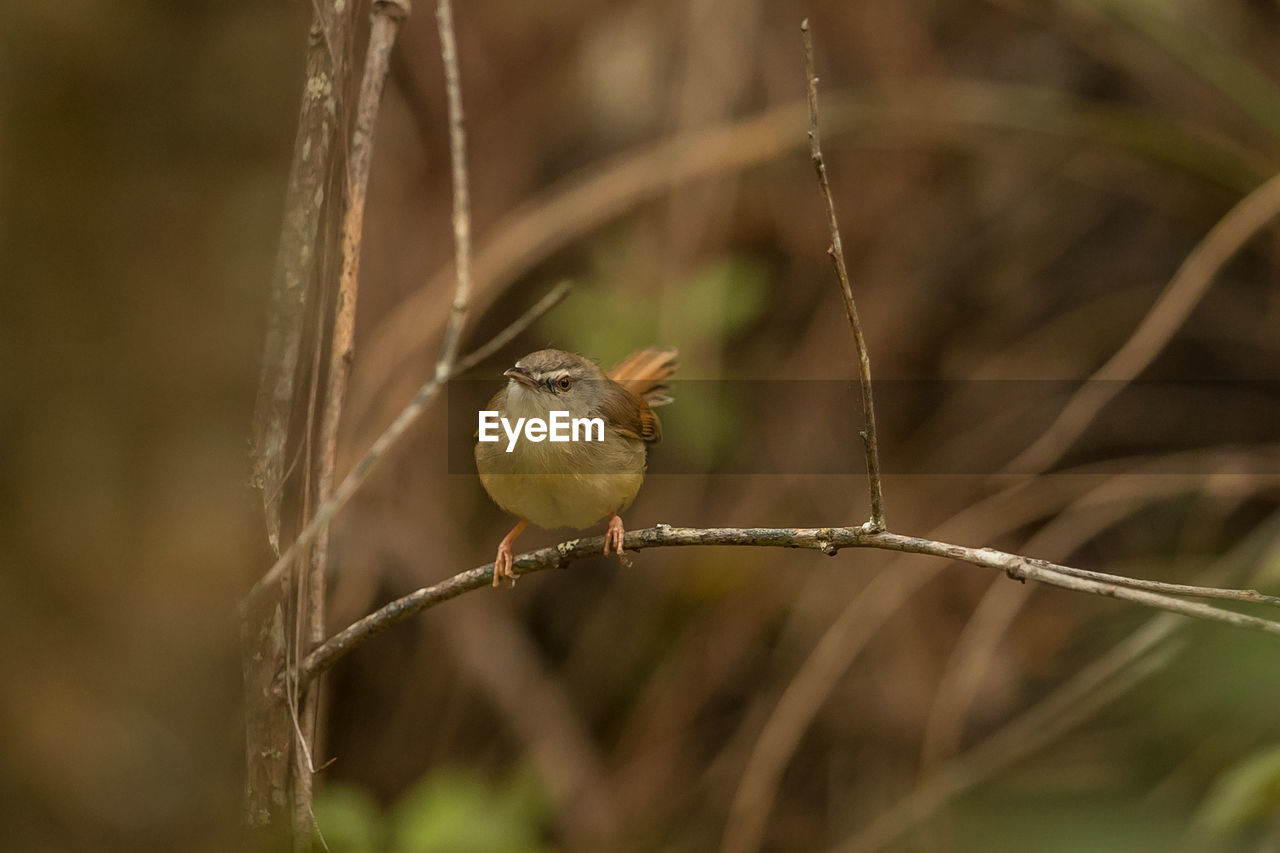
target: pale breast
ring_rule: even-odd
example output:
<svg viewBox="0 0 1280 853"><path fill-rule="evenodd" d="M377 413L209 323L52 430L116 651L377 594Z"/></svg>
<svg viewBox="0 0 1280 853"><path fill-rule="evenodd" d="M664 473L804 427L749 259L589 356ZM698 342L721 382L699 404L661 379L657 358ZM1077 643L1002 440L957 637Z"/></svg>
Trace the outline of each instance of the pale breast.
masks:
<svg viewBox="0 0 1280 853"><path fill-rule="evenodd" d="M644 479L646 448L644 442L607 431L603 442L535 443L521 439L512 453L506 453L506 441L477 443L475 454L481 482L492 499L505 510L545 528L566 527L585 529L611 513L623 511L633 501Z"/></svg>

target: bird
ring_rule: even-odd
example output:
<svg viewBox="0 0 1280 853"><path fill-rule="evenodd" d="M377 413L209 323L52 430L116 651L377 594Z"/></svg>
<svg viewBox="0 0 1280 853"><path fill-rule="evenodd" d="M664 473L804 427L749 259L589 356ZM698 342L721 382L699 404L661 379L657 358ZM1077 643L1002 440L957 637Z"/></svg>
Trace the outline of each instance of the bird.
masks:
<svg viewBox="0 0 1280 853"><path fill-rule="evenodd" d="M677 350L651 347L637 350L607 372L587 357L556 349L544 349L526 355L504 372L507 382L482 411L475 449L477 470L484 489L497 505L519 520L499 544L494 562L493 586L515 583L513 542L530 522L545 529L564 527L584 529L608 516L604 554L615 553L626 564L623 548L625 529L619 514L631 505L644 480L648 447L661 439L661 423L652 408L673 402L664 383L675 372ZM554 438L557 424L563 428L561 438ZM492 429L485 433L486 411Z"/></svg>

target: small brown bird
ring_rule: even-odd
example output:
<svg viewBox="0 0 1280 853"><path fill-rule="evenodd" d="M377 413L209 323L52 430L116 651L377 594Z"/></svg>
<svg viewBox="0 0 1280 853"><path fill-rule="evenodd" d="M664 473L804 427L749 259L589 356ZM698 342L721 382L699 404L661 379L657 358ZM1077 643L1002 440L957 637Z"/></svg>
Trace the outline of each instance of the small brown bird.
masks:
<svg viewBox="0 0 1280 853"><path fill-rule="evenodd" d="M648 444L661 440L661 424L651 408L671 402L662 381L674 374L676 351L647 348L631 354L607 374L588 358L551 348L528 354L504 373L508 384L488 402L489 426L482 411L475 456L481 482L493 501L520 520L500 542L494 564L493 585L515 581L513 543L530 521L542 528L568 527L584 529L607 515L609 519L604 552L622 554L624 527L618 514L630 505L644 480Z"/></svg>

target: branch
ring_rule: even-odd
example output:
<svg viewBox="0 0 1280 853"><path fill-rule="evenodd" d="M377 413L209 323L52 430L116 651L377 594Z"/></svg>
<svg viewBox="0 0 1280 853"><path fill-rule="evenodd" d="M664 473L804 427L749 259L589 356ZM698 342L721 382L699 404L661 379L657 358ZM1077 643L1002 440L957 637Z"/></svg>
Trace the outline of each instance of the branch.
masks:
<svg viewBox="0 0 1280 853"><path fill-rule="evenodd" d="M871 515L867 531L881 531L886 529L871 378L870 361L850 284L832 196L822 153L820 147L817 90L818 79L814 73L813 47L808 18L801 23L807 86L810 152L825 204L831 241L828 253L832 259L841 288L847 314L856 345L865 429L860 434L863 442L869 483Z"/></svg>
<svg viewBox="0 0 1280 853"><path fill-rule="evenodd" d="M1133 589L1187 597L1237 601L1275 606L1280 606L1280 597L1263 593L1253 589L1233 589L1201 586L1145 580L1059 565L1054 565L1054 571L1077 578L1090 579Z"/></svg>
<svg viewBox="0 0 1280 853"><path fill-rule="evenodd" d="M253 587L242 602L242 610L261 595L263 591L278 580L299 549L308 547L323 528L364 483L375 466L422 414L445 382L477 365L513 339L563 300L573 287L566 281L560 283L525 313L488 342L454 364L443 377L433 377L422 385L410 402L375 441L334 492L333 496L319 507L311 520L286 551Z"/></svg>
<svg viewBox="0 0 1280 853"><path fill-rule="evenodd" d="M1280 635L1280 623L1125 585L1131 579L1094 572L1088 577L1077 577L1082 570L986 548L978 549L894 533L850 527L800 529L786 528L679 528L661 525L625 534L624 548L635 551L660 547L731 545L819 550L832 557L842 548L865 548L930 555L1003 571L1013 580L1032 580L1052 586L1119 599L1183 615ZM493 566L490 562L399 598L334 635L305 659L298 674L299 683L305 683L331 668L340 658L381 631L421 611L491 583ZM517 557L512 570L518 576L566 566L583 558L603 554L604 536L575 539Z"/></svg>

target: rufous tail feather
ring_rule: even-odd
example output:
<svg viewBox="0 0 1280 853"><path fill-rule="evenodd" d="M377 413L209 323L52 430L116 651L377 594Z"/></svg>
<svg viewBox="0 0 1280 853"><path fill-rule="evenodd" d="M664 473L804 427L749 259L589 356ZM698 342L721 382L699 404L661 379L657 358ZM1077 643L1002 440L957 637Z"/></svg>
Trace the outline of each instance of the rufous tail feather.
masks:
<svg viewBox="0 0 1280 853"><path fill-rule="evenodd" d="M642 397L653 407L670 403L673 399L666 393L669 389L663 382L676 371L678 351L673 349L645 348L634 352L616 365L609 372L610 378Z"/></svg>

